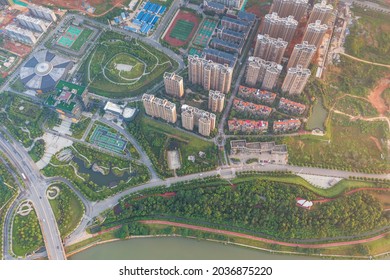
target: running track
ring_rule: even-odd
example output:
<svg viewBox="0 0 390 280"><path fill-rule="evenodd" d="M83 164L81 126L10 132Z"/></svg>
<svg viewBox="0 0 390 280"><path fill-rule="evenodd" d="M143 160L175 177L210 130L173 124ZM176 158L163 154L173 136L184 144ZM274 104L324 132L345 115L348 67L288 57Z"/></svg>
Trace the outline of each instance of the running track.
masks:
<svg viewBox="0 0 390 280"><path fill-rule="evenodd" d="M384 233L380 235L365 239L359 240L329 243L317 244L313 244L291 243L285 242L253 236L245 234L223 230L221 230L192 225L181 223L172 222L160 220L146 220L141 223L148 224L157 224L173 226L203 231L213 233L245 238L249 239L263 242L271 244L274 244L291 247L310 248L324 248L331 247L352 245L365 243L377 240L383 238L390 233Z"/></svg>

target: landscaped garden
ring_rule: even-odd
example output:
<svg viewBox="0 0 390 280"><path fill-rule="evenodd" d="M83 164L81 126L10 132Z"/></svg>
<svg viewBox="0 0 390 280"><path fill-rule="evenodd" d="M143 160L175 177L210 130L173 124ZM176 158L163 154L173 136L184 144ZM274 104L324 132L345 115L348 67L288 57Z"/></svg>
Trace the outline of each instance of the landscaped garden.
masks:
<svg viewBox="0 0 390 280"><path fill-rule="evenodd" d="M390 224L390 220L383 210L380 202L372 195L363 191L340 196L322 203L315 203L310 210L302 208L296 205L296 199L301 198L314 201L322 199L314 193L301 185L288 182L282 182L277 178L255 179L242 177L229 182L219 179L208 179L185 183L180 183L170 187L169 192L164 188L156 189L139 194L124 199L107 215L102 227L111 227L118 224L129 224L129 230L134 225L134 221L149 219L166 220L240 232L286 240L295 239L314 239L320 242L321 238L355 236L377 229Z"/></svg>
<svg viewBox="0 0 390 280"><path fill-rule="evenodd" d="M59 176L69 179L89 200L101 200L116 193L148 181L150 177L148 169L145 166L131 160L127 159L122 156L115 156L75 142L71 147L65 149L53 156L49 164L43 170L43 175L50 177Z"/></svg>
<svg viewBox="0 0 390 280"><path fill-rule="evenodd" d="M182 175L200 172L214 169L217 165L217 148L212 141L206 141L183 131L181 131L163 122L154 120L139 113L135 121L131 122L128 127L129 131L138 141L142 146L151 160L155 168L160 175L164 177L168 177L173 176L173 172L168 169L167 154L167 150L176 150L180 153L181 167L175 171L177 175ZM189 156L194 156L194 162L189 160ZM203 152L205 154L199 157L199 152Z"/></svg>
<svg viewBox="0 0 390 280"><path fill-rule="evenodd" d="M126 97L139 94L151 88L162 81L163 73L167 71L174 71L177 67L177 63L166 55L154 48L138 40L123 36L117 33L107 31L101 36L98 44L84 63L80 70L84 75L84 83L89 85L89 90L94 93L113 98L117 98Z"/></svg>
<svg viewBox="0 0 390 280"><path fill-rule="evenodd" d="M59 228L60 233L62 238L64 238L70 234L77 226L81 220L83 216L84 212L84 207L82 203L78 197L63 183L58 183L53 185L48 188L49 196L49 201L51 206ZM54 199L50 199L50 195L53 195Z"/></svg>
<svg viewBox="0 0 390 280"><path fill-rule="evenodd" d="M33 209L29 214L25 216L15 213L12 229L12 250L15 255L18 256L24 257L28 254L30 254L42 247L44 244L42 233L40 227L37 216Z"/></svg>

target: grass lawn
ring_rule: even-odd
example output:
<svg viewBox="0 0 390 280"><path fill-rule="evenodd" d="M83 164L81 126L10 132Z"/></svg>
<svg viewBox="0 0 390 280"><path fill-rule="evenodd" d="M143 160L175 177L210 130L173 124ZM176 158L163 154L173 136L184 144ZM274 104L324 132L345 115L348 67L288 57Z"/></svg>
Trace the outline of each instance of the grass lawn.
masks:
<svg viewBox="0 0 390 280"><path fill-rule="evenodd" d="M344 96L344 97L338 100L335 105L334 109L338 110L350 115L354 116L371 117L375 117L379 115L375 108L370 104L368 100L365 100L356 98L349 96Z"/></svg>
<svg viewBox="0 0 390 280"><path fill-rule="evenodd" d="M77 139L81 139L84 134L84 133L91 121L91 119L89 118L83 118L77 123L72 123L70 129L72 133L72 137L76 138Z"/></svg>
<svg viewBox="0 0 390 280"><path fill-rule="evenodd" d="M84 213L84 207L82 203L76 195L63 183L52 185L60 188L60 193L56 198L49 201L58 224L60 233L62 238L64 238L67 236L75 229L82 218Z"/></svg>
<svg viewBox="0 0 390 280"><path fill-rule="evenodd" d="M79 51L84 44L85 44L89 37L93 32L93 30L86 28L84 28L81 34L80 34L72 45L71 48L72 50Z"/></svg>
<svg viewBox="0 0 390 280"><path fill-rule="evenodd" d="M346 49L348 54L377 63L390 64L390 23L389 16L383 13L373 11L373 10L363 8L355 6L352 10L355 16L360 17L351 29L350 35L346 39Z"/></svg>
<svg viewBox="0 0 390 280"><path fill-rule="evenodd" d="M142 93L151 88L162 81L164 72L169 71L174 71L177 67L177 63L166 55L158 50L135 39L126 40L124 36L113 32L106 32L100 38L99 44L95 48L86 60L80 70L84 75L84 85L89 84L90 91L103 96L115 98L127 97ZM125 64L121 60L114 58L119 55L127 61L131 59L130 64L135 66L134 71L130 71L128 76L124 71L119 72L113 67L112 60ZM131 80L131 78L140 77L139 79ZM142 62L143 66L139 65Z"/></svg>
<svg viewBox="0 0 390 280"><path fill-rule="evenodd" d="M44 242L37 216L33 209L28 216L20 216L19 214L15 214L12 230L12 249L15 255L23 257L27 254L29 254L43 246L44 246Z"/></svg>
<svg viewBox="0 0 390 280"><path fill-rule="evenodd" d="M381 121L372 122L358 121L351 121L346 117L339 115L331 114L331 122L328 126L330 140L311 136L287 137L282 140L288 146L289 154L289 162L294 165L313 166L328 168L335 168L354 171L373 172L389 172L390 166L387 156L387 147L386 143L389 131L386 123Z"/></svg>
<svg viewBox="0 0 390 280"><path fill-rule="evenodd" d="M113 77L120 77L123 79L134 79L138 78L143 75L145 67L145 66L141 61L136 58L132 57L131 54L122 53L116 55L107 66L108 70ZM129 66L131 67L131 70L117 70L122 68L120 67L125 68Z"/></svg>
<svg viewBox="0 0 390 280"><path fill-rule="evenodd" d="M185 132L177 129L165 123L150 118L143 115L139 114L138 119L129 126L130 132L136 137L148 154L151 159L154 166L163 176L172 176L172 172L168 168L166 156L166 151L176 149L180 152L181 168L176 171L177 175L181 175L195 173L213 169L217 166L217 148L213 142L209 142ZM192 155L195 156L195 164L188 160L188 156ZM200 151L206 153L206 157L202 158L198 155Z"/></svg>

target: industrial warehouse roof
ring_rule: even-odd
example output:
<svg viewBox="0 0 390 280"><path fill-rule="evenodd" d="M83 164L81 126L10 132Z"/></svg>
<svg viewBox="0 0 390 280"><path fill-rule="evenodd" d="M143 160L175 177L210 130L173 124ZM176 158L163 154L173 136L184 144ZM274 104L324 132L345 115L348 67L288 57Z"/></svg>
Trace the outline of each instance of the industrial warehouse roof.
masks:
<svg viewBox="0 0 390 280"><path fill-rule="evenodd" d="M67 59L57 55L56 55L46 50L44 51L40 51L36 53L25 63L21 69L20 74L20 78L24 85L28 88L37 90L48 91L53 89L59 80L65 76L73 64L73 62Z"/></svg>

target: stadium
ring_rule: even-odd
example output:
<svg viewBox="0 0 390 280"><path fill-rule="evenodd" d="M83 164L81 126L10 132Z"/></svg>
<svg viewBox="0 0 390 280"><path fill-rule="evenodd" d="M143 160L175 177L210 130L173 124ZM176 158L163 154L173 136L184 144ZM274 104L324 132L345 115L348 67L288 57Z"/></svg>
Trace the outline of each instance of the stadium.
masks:
<svg viewBox="0 0 390 280"><path fill-rule="evenodd" d="M54 89L58 81L65 77L70 69L72 68L73 62L67 59L52 53L48 51L39 51L32 56L22 67L20 73L20 78L25 87L31 89L35 90L39 92L47 92Z"/></svg>

